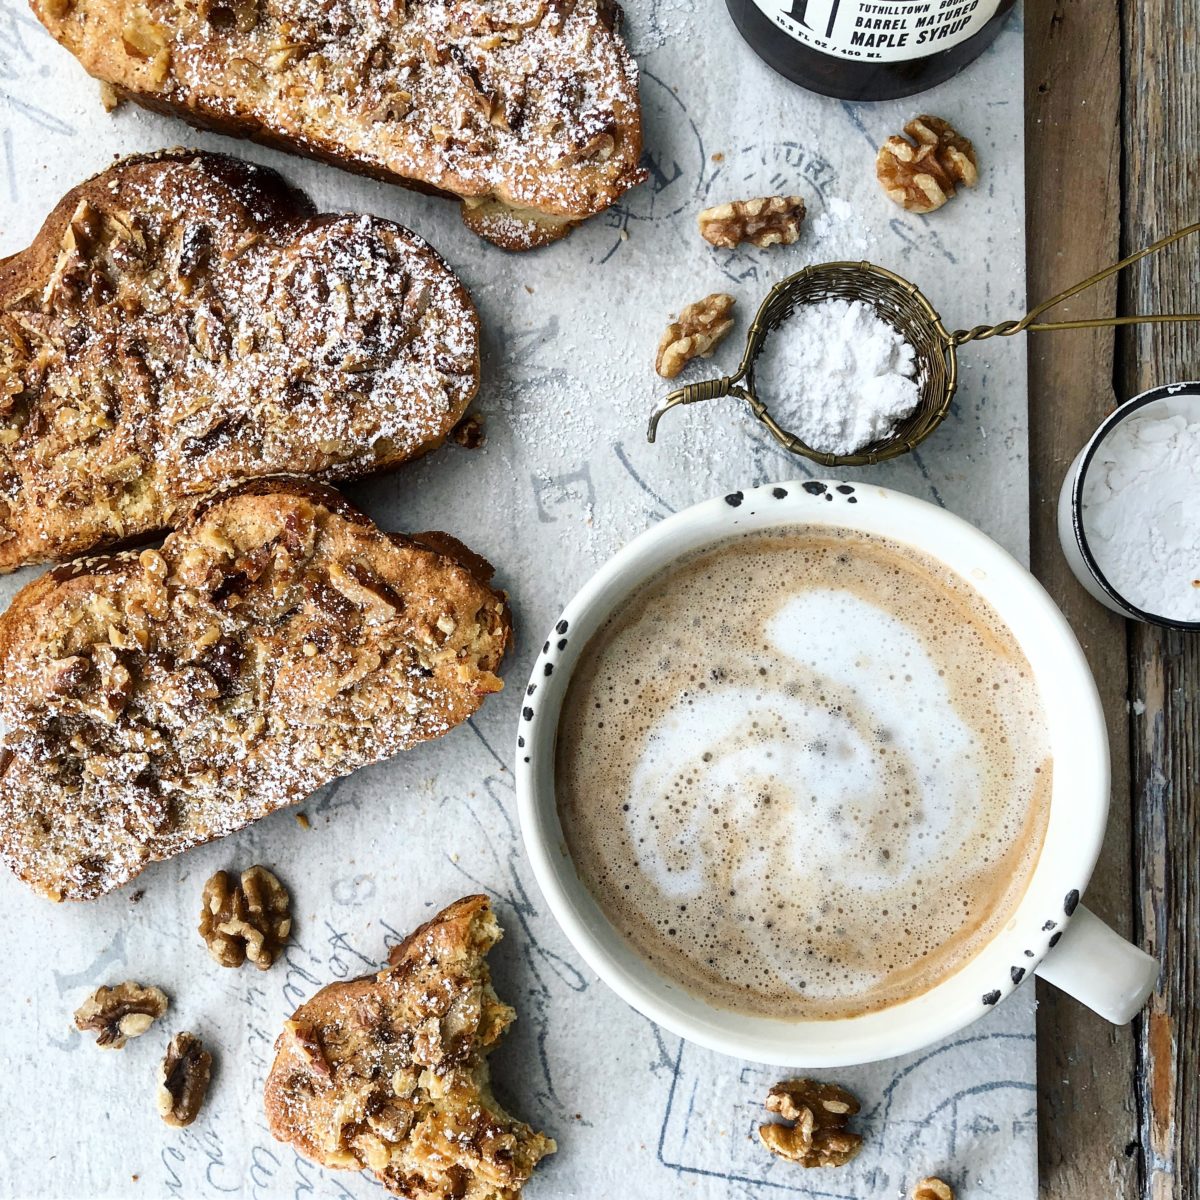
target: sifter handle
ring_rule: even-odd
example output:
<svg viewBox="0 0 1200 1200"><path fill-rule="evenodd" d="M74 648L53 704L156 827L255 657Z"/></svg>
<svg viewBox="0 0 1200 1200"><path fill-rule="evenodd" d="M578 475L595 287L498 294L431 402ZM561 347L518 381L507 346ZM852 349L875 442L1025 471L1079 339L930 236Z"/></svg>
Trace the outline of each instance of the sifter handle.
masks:
<svg viewBox="0 0 1200 1200"><path fill-rule="evenodd" d="M748 398L745 390L737 385L736 381L740 376L740 372L734 375L702 381L686 385L669 393L660 406L652 414L649 421L647 436L649 442L654 443L659 422L664 414L677 405L695 403L731 395Z"/></svg>
<svg viewBox="0 0 1200 1200"><path fill-rule="evenodd" d="M1025 331L1037 331L1125 326L1136 324L1169 323L1200 321L1200 313L1136 315L1054 322L1036 322L1036 318L1042 313L1115 274L1141 259L1195 232L1200 231L1200 222L1196 222L1158 240L1034 307L1022 319L1004 321L992 326L981 325L951 333L950 340L953 346L997 336L1008 336Z"/></svg>

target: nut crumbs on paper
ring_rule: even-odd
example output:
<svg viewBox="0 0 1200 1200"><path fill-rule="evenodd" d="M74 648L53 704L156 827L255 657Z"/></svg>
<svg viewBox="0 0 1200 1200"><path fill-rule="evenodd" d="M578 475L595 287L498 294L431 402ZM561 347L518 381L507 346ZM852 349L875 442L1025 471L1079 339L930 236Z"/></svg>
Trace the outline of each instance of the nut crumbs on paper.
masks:
<svg viewBox="0 0 1200 1200"><path fill-rule="evenodd" d="M912 1200L954 1200L954 1193L952 1187L938 1177L927 1177L915 1184L912 1193Z"/></svg>

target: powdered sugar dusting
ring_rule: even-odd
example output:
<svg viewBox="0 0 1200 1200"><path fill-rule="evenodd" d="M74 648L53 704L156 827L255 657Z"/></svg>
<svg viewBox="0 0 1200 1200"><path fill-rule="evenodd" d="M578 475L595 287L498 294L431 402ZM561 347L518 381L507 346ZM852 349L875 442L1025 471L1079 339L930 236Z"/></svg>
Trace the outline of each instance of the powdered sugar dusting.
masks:
<svg viewBox="0 0 1200 1200"><path fill-rule="evenodd" d="M871 250L875 242L864 223L861 215L849 201L835 196L826 196L822 209L811 216L809 224L814 237L821 245L821 253L830 254L864 256Z"/></svg>

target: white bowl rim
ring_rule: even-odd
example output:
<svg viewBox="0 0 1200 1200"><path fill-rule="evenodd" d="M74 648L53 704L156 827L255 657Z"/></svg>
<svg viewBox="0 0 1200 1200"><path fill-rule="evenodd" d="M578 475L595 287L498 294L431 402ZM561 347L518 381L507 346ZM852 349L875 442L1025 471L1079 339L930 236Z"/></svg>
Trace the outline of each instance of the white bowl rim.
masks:
<svg viewBox="0 0 1200 1200"><path fill-rule="evenodd" d="M1183 381L1176 383L1157 385L1126 400L1104 419L1080 452L1073 466L1074 473L1070 494L1070 510L1072 530L1079 553L1087 569L1097 584L1127 616L1151 625L1184 631L1200 631L1200 621L1175 620L1141 609L1126 598L1112 585L1097 562L1089 544L1083 520L1083 491L1088 470L1101 446L1116 427L1147 405L1182 395L1200 397L1200 381Z"/></svg>
<svg viewBox="0 0 1200 1200"><path fill-rule="evenodd" d="M515 777L521 830L536 880L558 924L589 967L632 1008L681 1037L741 1059L800 1067L834 1067L879 1060L926 1047L981 1017L1032 976L1039 962L1062 935L1098 858L1108 813L1109 757L1103 709L1087 661L1065 618L1029 571L978 528L932 503L871 484L798 479L746 489L693 505L650 527L601 566L564 607L534 664L519 724ZM757 1018L713 1008L664 979L612 928L570 863L553 799L553 750L559 712L574 662L614 605L656 570L638 572L638 564L670 546L662 565L692 549L683 535L690 525L704 529L695 546L718 542L750 529L818 523L866 529L918 547L945 563L944 554L910 535L910 530L932 524L942 544L954 542L954 553L980 557L982 578L958 572L999 609L1035 668L1047 655L1025 641L1040 629L1054 642L1054 670L1049 679L1037 674L1049 723L1059 729L1050 817L1042 852L1023 897L1006 927L967 964L927 992L895 1006L856 1017L821 1021L792 1021ZM1013 588L1017 596L1002 610L992 595L1000 585ZM828 516L820 500L842 500ZM881 508L889 515L883 520L863 516ZM1069 703L1050 709L1064 694Z"/></svg>

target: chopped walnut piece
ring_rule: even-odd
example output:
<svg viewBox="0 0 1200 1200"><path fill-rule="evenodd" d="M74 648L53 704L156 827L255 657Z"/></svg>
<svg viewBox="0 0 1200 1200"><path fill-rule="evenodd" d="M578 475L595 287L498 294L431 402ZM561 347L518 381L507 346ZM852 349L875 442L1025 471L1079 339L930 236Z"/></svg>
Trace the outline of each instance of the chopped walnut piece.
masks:
<svg viewBox="0 0 1200 1200"><path fill-rule="evenodd" d="M309 1070L324 1079L332 1079L332 1068L325 1053L318 1029L312 1023L290 1019L284 1023L285 1032L293 1038Z"/></svg>
<svg viewBox="0 0 1200 1200"><path fill-rule="evenodd" d="M212 1057L195 1035L189 1032L181 1032L172 1039L159 1069L159 1084L157 1096L158 1111L167 1124L177 1127L191 1125L203 1103L211 1076Z"/></svg>
<svg viewBox="0 0 1200 1200"><path fill-rule="evenodd" d="M954 1200L954 1193L952 1188L940 1178L934 1177L927 1177L915 1184L912 1193L912 1200Z"/></svg>
<svg viewBox="0 0 1200 1200"><path fill-rule="evenodd" d="M972 143L941 118L923 115L908 122L903 128L910 140L898 135L890 136L877 153L876 174L887 196L906 210L917 213L928 213L939 208L955 195L957 186L973 187L978 179L977 159Z"/></svg>
<svg viewBox="0 0 1200 1200"><path fill-rule="evenodd" d="M271 966L287 942L291 930L290 895L274 874L257 864L243 873L236 885L226 871L218 871L205 884L199 930L215 960L224 967L238 967L248 959L262 971Z"/></svg>
<svg viewBox="0 0 1200 1200"><path fill-rule="evenodd" d="M450 436L455 443L467 449L477 449L484 444L486 437L481 419L477 414L471 414L462 419L452 430Z"/></svg>
<svg viewBox="0 0 1200 1200"><path fill-rule="evenodd" d="M763 1143L772 1153L807 1168L840 1166L850 1161L861 1149L862 1137L845 1129L849 1118L859 1112L859 1103L852 1094L836 1085L805 1079L780 1082L771 1089L766 1101L766 1108L794 1124L770 1123L760 1126L758 1132Z"/></svg>
<svg viewBox="0 0 1200 1200"><path fill-rule="evenodd" d="M165 27L152 19L144 8L136 8L128 15L121 33L121 42L127 54L150 62L149 81L154 87L164 82L170 69L171 55Z"/></svg>
<svg viewBox="0 0 1200 1200"><path fill-rule="evenodd" d="M713 293L683 309L678 319L669 325L660 339L654 367L659 375L668 379L676 377L687 362L696 357L709 357L717 345L732 329L734 322L730 314L735 302L732 296L722 293Z"/></svg>
<svg viewBox="0 0 1200 1200"><path fill-rule="evenodd" d="M732 249L742 242L748 242L761 248L777 245L790 245L798 240L801 223L805 217L806 205L800 196L772 196L730 202L705 209L697 215L700 235L712 245Z"/></svg>
<svg viewBox="0 0 1200 1200"><path fill-rule="evenodd" d="M157 550L148 549L141 552L139 556L139 563L145 575L156 583L163 583L167 579L168 569L165 559Z"/></svg>
<svg viewBox="0 0 1200 1200"><path fill-rule="evenodd" d="M120 1049L124 1047L128 1038L139 1036L147 1031L154 1021L164 1015L168 1007L168 998L159 987L144 987L135 981L127 981L114 986L101 986L75 1011L74 1018L76 1027L82 1031L97 1031L96 1044L103 1048Z"/></svg>

